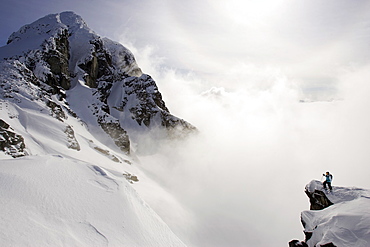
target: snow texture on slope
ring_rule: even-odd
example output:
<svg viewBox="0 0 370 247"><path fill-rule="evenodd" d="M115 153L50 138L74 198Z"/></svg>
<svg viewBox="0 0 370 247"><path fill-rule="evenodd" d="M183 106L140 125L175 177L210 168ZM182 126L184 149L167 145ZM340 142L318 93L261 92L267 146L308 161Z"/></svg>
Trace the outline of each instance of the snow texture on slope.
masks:
<svg viewBox="0 0 370 247"><path fill-rule="evenodd" d="M0 167L0 209L1 213L0 240L0 246L127 246L134 247L185 246L171 231L168 227L140 197L122 175L114 174L98 166L78 160L68 159L60 155L45 155L28 157L11 160L2 160Z"/></svg>

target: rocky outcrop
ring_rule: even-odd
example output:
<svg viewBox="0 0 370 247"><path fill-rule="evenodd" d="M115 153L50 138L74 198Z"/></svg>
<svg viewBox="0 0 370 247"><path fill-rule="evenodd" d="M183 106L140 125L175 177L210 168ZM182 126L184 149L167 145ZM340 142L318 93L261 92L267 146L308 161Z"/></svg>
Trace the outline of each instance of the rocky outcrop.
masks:
<svg viewBox="0 0 370 247"><path fill-rule="evenodd" d="M90 29L81 17L72 12L65 12L46 16L22 28L10 36L7 46L0 47L0 74L0 96L13 101L13 103L20 104L26 100L38 102L49 109L50 115L62 122L66 120L69 115L79 118L89 126L99 126L125 154L130 152L130 137L137 134L160 130L164 138L176 138L183 137L195 131L195 127L183 120L172 115L166 106L155 82L149 75L143 74L138 66L132 53L122 45L106 38L102 38ZM92 113L74 114L82 108L78 103L80 99L74 99L74 104L70 104L71 99L67 98L68 92L78 85L83 85L85 97L88 89L90 93L87 109ZM71 148L78 150L78 146L71 136ZM73 129L67 128L66 132L70 137Z"/></svg>
<svg viewBox="0 0 370 247"><path fill-rule="evenodd" d="M293 240L289 242L289 247L308 247L308 245L304 242L302 242L298 240Z"/></svg>
<svg viewBox="0 0 370 247"><path fill-rule="evenodd" d="M105 76L111 75L113 74L112 65L112 59L110 54L104 48L102 39L98 38L90 41L92 49L91 55L89 59L83 63L77 65L79 68L83 69L85 73L84 78L87 86L92 88L96 88L98 84L97 83L98 80Z"/></svg>
<svg viewBox="0 0 370 247"><path fill-rule="evenodd" d="M305 193L308 197L310 202L310 210L321 210L330 206L334 204L331 202L323 191L319 189L315 189L317 185L318 187L322 189L321 183L317 181L315 183L311 182L305 189ZM306 242L312 237L313 233L313 232L305 230L304 231L305 237L305 241L293 240L289 242L289 247L309 247ZM306 223L302 216L301 218L301 222L304 228L306 228ZM321 246L331 246L325 244ZM309 186L313 184L316 186ZM331 244L333 243L328 243Z"/></svg>
<svg viewBox="0 0 370 247"><path fill-rule="evenodd" d="M55 102L54 101L45 99L46 105L49 107L50 111L50 115L62 122L63 122L63 120L67 119L67 114L66 114L61 106Z"/></svg>
<svg viewBox="0 0 370 247"><path fill-rule="evenodd" d="M321 210L330 206L334 204L329 200L324 192L320 190L315 190L312 192L311 192L306 188L305 192L308 197L309 197L310 203L310 210Z"/></svg>
<svg viewBox="0 0 370 247"><path fill-rule="evenodd" d="M324 191L317 189L310 189L310 186L306 186L305 190L305 194L308 196L310 203L310 210L321 210L330 206L334 204L328 199L328 198L324 192ZM304 230L305 239L304 241L294 240L290 241L289 243L289 247L310 247L307 245L307 241L311 239L313 232ZM336 247L331 243L329 243L324 245L320 245L320 246L324 247ZM304 228L306 228L306 223L302 216L301 218L301 222ZM320 187L322 187L321 184Z"/></svg>
<svg viewBox="0 0 370 247"><path fill-rule="evenodd" d="M27 153L25 150L26 146L24 142L24 138L20 135L15 133L8 123L7 124L4 120L0 119L0 150L14 158L21 157L27 155Z"/></svg>
<svg viewBox="0 0 370 247"><path fill-rule="evenodd" d="M139 181L138 177L129 173L123 173L123 175L126 179L128 181L132 184L135 182L139 182Z"/></svg>
<svg viewBox="0 0 370 247"><path fill-rule="evenodd" d="M68 125L65 130L65 132L67 135L68 148L73 149L79 151L80 151L80 146L75 136L74 131L72 127Z"/></svg>
<svg viewBox="0 0 370 247"><path fill-rule="evenodd" d="M64 89L69 89L71 85L70 81L69 64L69 48L68 31L64 29L61 34L57 35L51 42L54 42L50 45L54 48L49 50L47 46L43 55L45 61L46 61L49 66L51 73L48 73L46 83L54 88L53 92L55 93L59 92L58 88L60 87Z"/></svg>
<svg viewBox="0 0 370 247"><path fill-rule="evenodd" d="M130 153L130 140L128 136L126 131L122 128L118 122L100 122L101 126L104 131L113 139L115 143L120 149L122 151L128 154Z"/></svg>
<svg viewBox="0 0 370 247"><path fill-rule="evenodd" d="M196 128L187 122L174 116L170 113L154 80L148 75L144 74L139 77L130 77L126 78L121 82L115 84L111 91L122 90L122 93L113 96L114 100L109 97L107 101L109 105L111 114L119 119L124 119L131 124L129 124L128 131L136 131L137 129L146 130L153 128L161 128L167 130L167 137L172 138L177 138L186 136L187 134L195 132Z"/></svg>
<svg viewBox="0 0 370 247"><path fill-rule="evenodd" d="M293 241L289 242L289 247L309 247L306 243L302 241L303 242L296 240L291 240ZM332 243L327 243L329 244L326 244L318 246L316 247L338 247L336 246Z"/></svg>
<svg viewBox="0 0 370 247"><path fill-rule="evenodd" d="M368 210L370 206L370 190L363 189L352 187L347 187L333 186L333 191L326 191L323 187L322 182L313 179L306 187L305 192L309 199L310 203L310 210L303 211L301 214L301 222L304 229L305 241L293 240L289 242L289 247L300 247L304 246L311 247L335 247L370 246L370 237L369 232L370 218L370 214Z"/></svg>

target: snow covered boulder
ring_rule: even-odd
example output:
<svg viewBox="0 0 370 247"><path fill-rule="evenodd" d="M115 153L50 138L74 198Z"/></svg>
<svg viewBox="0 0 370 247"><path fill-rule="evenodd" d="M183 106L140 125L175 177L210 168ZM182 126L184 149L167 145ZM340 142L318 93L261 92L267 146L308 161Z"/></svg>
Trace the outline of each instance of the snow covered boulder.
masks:
<svg viewBox="0 0 370 247"><path fill-rule="evenodd" d="M370 190L361 189L352 187L345 187L333 186L333 192L325 192L320 181L312 180L306 187L306 194L309 196L312 209L312 202L323 207L326 202L330 204L320 210L315 210L303 211L301 215L301 219L306 237L305 241L300 242L296 240L290 241L289 246L301 246L316 247L323 246L352 247L366 247L370 246Z"/></svg>
<svg viewBox="0 0 370 247"><path fill-rule="evenodd" d="M305 192L309 198L310 200L310 210L320 210L328 207L332 205L333 203L327 198L326 193L322 190L322 186L321 182L317 181L312 181L311 183L306 186Z"/></svg>

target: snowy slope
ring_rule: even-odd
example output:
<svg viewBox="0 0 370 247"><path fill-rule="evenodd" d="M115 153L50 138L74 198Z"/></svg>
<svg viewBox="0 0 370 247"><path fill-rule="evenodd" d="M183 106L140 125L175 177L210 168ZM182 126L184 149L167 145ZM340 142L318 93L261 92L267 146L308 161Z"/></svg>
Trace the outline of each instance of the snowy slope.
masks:
<svg viewBox="0 0 370 247"><path fill-rule="evenodd" d="M308 246L313 247L331 243L339 247L366 247L370 246L370 191L364 189L333 186L333 192L329 193L325 192L327 197L332 203L334 204L322 210L316 210L304 211L301 216L305 227L304 231L313 234L306 242ZM306 187L307 192L313 193L315 190L324 192L321 182L314 180L309 183Z"/></svg>
<svg viewBox="0 0 370 247"><path fill-rule="evenodd" d="M139 167L140 163L130 147L130 138L125 129L134 129L140 134L144 134L153 127L171 130L177 126L194 127L169 113L153 80L147 75L143 75L130 51L118 43L100 37L87 27L82 18L70 11L46 16L12 34L7 45L0 48L0 209L0 246L176 246L185 246L182 242L136 191L134 183L140 183L140 193L162 197L178 207L176 199L148 177ZM125 102L129 93L130 100Z"/></svg>
<svg viewBox="0 0 370 247"><path fill-rule="evenodd" d="M20 158L15 160L2 160L0 167L0 208L1 212L0 241L0 246L139 246L184 246L168 227L139 196L126 180L121 173L113 172L95 165L74 159L66 158L61 155L44 155Z"/></svg>
<svg viewBox="0 0 370 247"><path fill-rule="evenodd" d="M0 246L184 246L168 227L158 216L141 198L132 187L131 176L138 176L139 180L145 179L145 175L138 168L134 158L113 150L101 143L88 130L85 124L70 116L62 122L52 116L36 102L25 104L29 107L21 108L8 102L1 101L0 118L11 125L14 131L22 135L27 148L27 156L14 159L2 153L0 165L0 205L1 217ZM79 150L70 148L68 137L65 133L66 126L73 126L75 139L79 146Z"/></svg>

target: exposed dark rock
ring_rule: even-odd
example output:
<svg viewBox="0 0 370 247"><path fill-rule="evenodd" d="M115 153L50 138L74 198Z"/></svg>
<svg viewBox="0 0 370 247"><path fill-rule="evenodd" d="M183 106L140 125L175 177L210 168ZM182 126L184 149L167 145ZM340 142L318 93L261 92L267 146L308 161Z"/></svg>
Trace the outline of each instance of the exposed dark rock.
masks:
<svg viewBox="0 0 370 247"><path fill-rule="evenodd" d="M305 190L305 192L309 198L310 202L310 210L320 210L330 206L334 204L328 199L323 191L315 190L314 192L310 192L307 190Z"/></svg>
<svg viewBox="0 0 370 247"><path fill-rule="evenodd" d="M330 206L334 204L329 200L324 192L316 189L312 192L311 192L306 188L305 192L308 197L309 197L310 205L310 210L321 210ZM312 237L313 233L314 232L308 231L304 231L305 237L305 241L293 240L289 242L289 247L308 247L307 242ZM331 243L330 243L323 245L319 245L322 247L337 247ZM301 222L304 228L306 228L306 222L305 223L301 216Z"/></svg>
<svg viewBox="0 0 370 247"><path fill-rule="evenodd" d="M23 64L16 60L5 60L0 62L0 95L4 98L11 99L15 102L21 102L21 97L16 97L26 91L31 101L32 100L42 98L43 93L39 87L41 83L31 70L29 69Z"/></svg>
<svg viewBox="0 0 370 247"><path fill-rule="evenodd" d="M312 237L313 233L313 232L304 231L305 237L305 242L306 242Z"/></svg>
<svg viewBox="0 0 370 247"><path fill-rule="evenodd" d="M85 78L86 85L92 88L96 88L98 85L97 80L102 77L107 75L112 74L112 58L104 48L103 43L101 39L98 39L90 41L94 48L91 59L82 64L77 65L86 72Z"/></svg>
<svg viewBox="0 0 370 247"><path fill-rule="evenodd" d="M124 173L123 175L126 179L128 181L132 184L134 182L139 182L139 181L138 177L133 175L129 173Z"/></svg>
<svg viewBox="0 0 370 247"><path fill-rule="evenodd" d="M67 118L65 113L64 112L62 107L56 103L52 101L48 100L47 99L46 104L50 109L51 111L51 115L60 121L62 121Z"/></svg>
<svg viewBox="0 0 370 247"><path fill-rule="evenodd" d="M289 247L308 247L308 245L304 242L302 242L298 240L293 240L289 242Z"/></svg>
<svg viewBox="0 0 370 247"><path fill-rule="evenodd" d="M65 133L67 134L68 148L78 150L76 151L80 151L80 146L75 136L74 131L72 127L68 125L66 128Z"/></svg>
<svg viewBox="0 0 370 247"><path fill-rule="evenodd" d="M63 89L69 89L71 85L70 84L69 63L69 59L70 55L69 52L69 48L68 31L64 29L64 32L60 35L54 39L55 45L55 49L46 50L48 51L44 55L45 61L49 64L51 73L48 75L48 79L46 83L54 88L56 88L53 93L57 93L59 90L56 89L61 86Z"/></svg>
<svg viewBox="0 0 370 247"><path fill-rule="evenodd" d="M122 151L128 154L130 153L130 141L126 131L122 128L121 127L119 123L115 122L101 122L100 125L105 132L113 139L115 143L121 150Z"/></svg>
<svg viewBox="0 0 370 247"><path fill-rule="evenodd" d="M148 75L144 74L140 77L130 77L125 79L123 87L125 93L120 104L121 105L111 106L120 111L129 111L131 114L131 118L136 121L138 125L148 127L148 128L161 126L168 131L168 137L174 138L183 137L190 133L196 131L195 127L183 120L173 116L169 111L165 104L154 80ZM135 94L136 99L134 104L128 100ZM157 118L157 122L153 120Z"/></svg>
<svg viewBox="0 0 370 247"><path fill-rule="evenodd" d="M12 129L9 124L7 124L4 120L0 119L0 150L11 156L15 158L27 155L25 148L24 138L22 136L17 134L12 131Z"/></svg>
<svg viewBox="0 0 370 247"><path fill-rule="evenodd" d="M153 79L148 75L143 75L140 77L131 77L124 80L124 89L126 97L124 97L121 105L117 108L123 108L123 112L124 111L128 102L128 97L132 95L136 96L137 100L136 104L132 105L128 105L128 110L132 115L132 119L136 121L140 126L144 125L148 127L151 125L151 121L154 116L162 110L168 112L168 110L156 85Z"/></svg>

